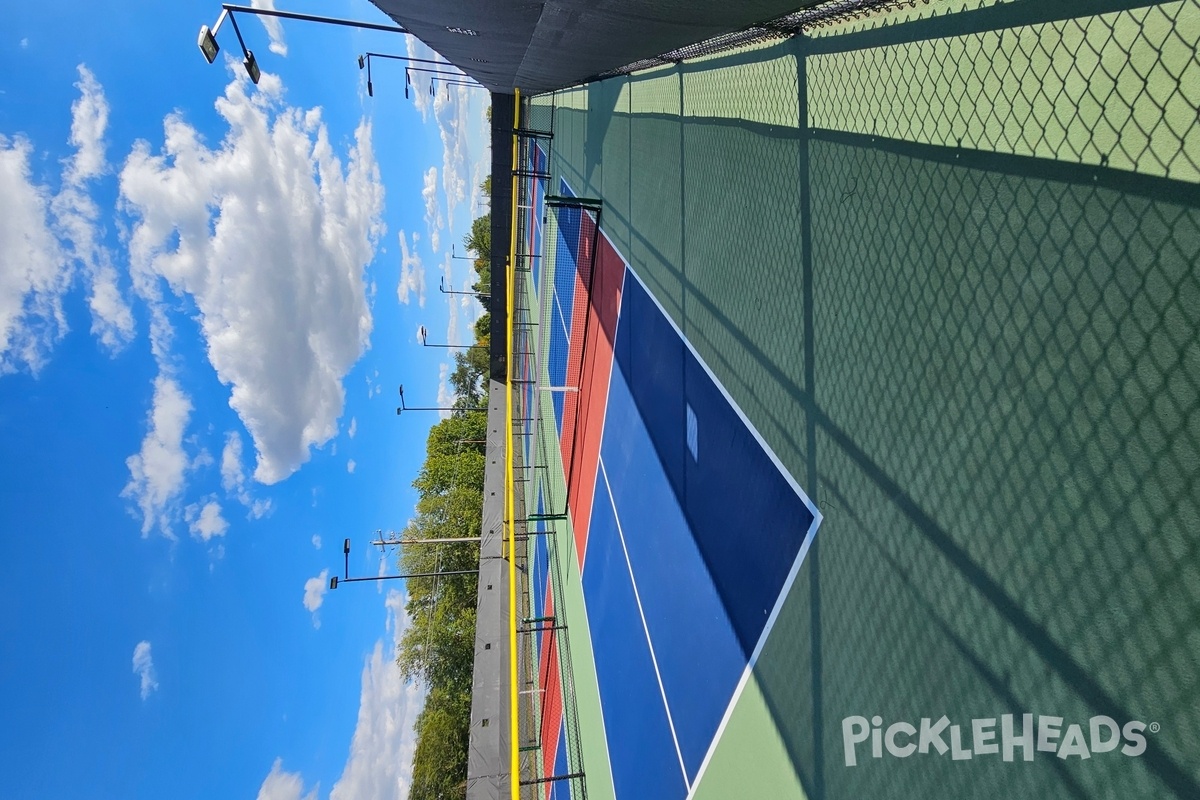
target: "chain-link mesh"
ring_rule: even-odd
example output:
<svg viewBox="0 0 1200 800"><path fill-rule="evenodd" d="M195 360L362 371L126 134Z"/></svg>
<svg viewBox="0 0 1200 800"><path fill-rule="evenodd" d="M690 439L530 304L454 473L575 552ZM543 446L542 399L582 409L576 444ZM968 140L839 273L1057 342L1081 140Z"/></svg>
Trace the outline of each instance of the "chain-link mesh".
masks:
<svg viewBox="0 0 1200 800"><path fill-rule="evenodd" d="M805 791L815 797L1200 797L1200 344L1200 2L1055 3L947 0L909 9L897 4L779 39L557 94L555 167L581 192L604 197L606 231L826 516L821 532L755 668L756 687ZM837 725L845 715L879 713L893 720L946 712L958 721L1024 710L1084 721L1098 713L1160 725L1140 758L1042 759L1030 766L977 757L968 763L934 758L845 769Z"/></svg>
<svg viewBox="0 0 1200 800"><path fill-rule="evenodd" d="M1196 125L1200 96L1200 61L1193 32L1200 28L1200 10L1194 2L1175 2L1111 14L1055 19L1014 28L984 29L962 35L888 44L886 37L877 37L873 47L842 50L837 37L815 43L807 66L810 85L809 126L874 135L914 142L1099 165L1191 182L1200 180L1200 126Z"/></svg>
<svg viewBox="0 0 1200 800"><path fill-rule="evenodd" d="M522 97L521 118L521 129L529 134L541 134L540 138L552 138L553 132L554 108L554 101L553 94L534 97L526 96Z"/></svg>
<svg viewBox="0 0 1200 800"><path fill-rule="evenodd" d="M824 27L838 25L917 6L916 0L830 0L826 2L810 3L810 7L770 21L714 37L601 73L590 80L599 80L660 66L772 42ZM931 0L920 0L922 4L928 5Z"/></svg>

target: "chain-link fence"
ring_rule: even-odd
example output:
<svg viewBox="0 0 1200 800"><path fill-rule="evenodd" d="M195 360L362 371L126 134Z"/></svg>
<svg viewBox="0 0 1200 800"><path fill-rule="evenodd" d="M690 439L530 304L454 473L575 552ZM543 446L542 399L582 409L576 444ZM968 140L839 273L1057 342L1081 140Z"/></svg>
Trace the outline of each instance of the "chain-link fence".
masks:
<svg viewBox="0 0 1200 800"><path fill-rule="evenodd" d="M1006 2L947 0L924 5L886 4L869 16L829 21L790 38L772 31L739 50L692 52L654 61L673 65L558 94L554 172L569 176L578 191L604 197L606 231L826 516L822 531L756 667L754 679L795 772L810 797L1200 797L1200 272L1200 2ZM1042 758L1027 766L998 759L881 761L846 769L838 725L846 715L878 713L892 720L947 713L957 721L1023 711L1084 721L1098 714L1157 726L1141 757Z"/></svg>
<svg viewBox="0 0 1200 800"><path fill-rule="evenodd" d="M516 624L518 645L518 742L521 797L586 800L586 785L579 737L573 666L569 635L564 615L562 558L571 534L567 523L565 486L554 406L547 398L567 394L548 382L549 343L543 333L553 324L544 298L558 280L559 205L550 197L547 166L552 140L553 105L524 101L517 132L515 258L512 268L513 314L512 382L514 439L509 445L517 485L514 506L515 561L520 578Z"/></svg>
<svg viewBox="0 0 1200 800"><path fill-rule="evenodd" d="M896 10L917 7L917 0L819 0L815 2L809 1L803 9L772 20L682 47L599 74L590 80L601 80L651 68L764 44L827 27L840 25L866 19L872 19ZM931 0L919 0L923 4L928 6Z"/></svg>

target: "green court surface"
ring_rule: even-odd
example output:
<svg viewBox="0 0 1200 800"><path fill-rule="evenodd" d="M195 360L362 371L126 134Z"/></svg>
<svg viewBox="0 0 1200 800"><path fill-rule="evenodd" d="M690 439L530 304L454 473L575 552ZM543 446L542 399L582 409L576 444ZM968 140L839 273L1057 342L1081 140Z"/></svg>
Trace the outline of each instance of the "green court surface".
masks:
<svg viewBox="0 0 1200 800"><path fill-rule="evenodd" d="M551 174L604 203L602 227L825 517L816 540L693 794L694 798L1200 798L1200 185L1200 1L1172 3L933 3L913 13L616 78L534 99L555 109ZM969 747L972 722L1024 715L1063 717L1062 731L1100 716L1147 725L1143 754L1037 752L1033 762L980 752L968 760L932 753L874 758L866 741L846 766L843 720L880 715L884 725L949 717ZM602 720L575 558L563 559L589 799L613 797Z"/></svg>

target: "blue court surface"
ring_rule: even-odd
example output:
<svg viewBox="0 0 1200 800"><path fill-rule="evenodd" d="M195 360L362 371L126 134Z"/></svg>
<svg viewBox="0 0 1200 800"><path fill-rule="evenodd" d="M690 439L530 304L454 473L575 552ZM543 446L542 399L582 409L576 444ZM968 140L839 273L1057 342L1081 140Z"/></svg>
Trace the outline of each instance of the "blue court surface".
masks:
<svg viewBox="0 0 1200 800"><path fill-rule="evenodd" d="M555 263L550 354L573 353L572 339L588 336L577 407L601 409L585 417L578 431L565 424L561 403L554 405L564 456L589 462L578 466L569 499L572 521L580 553L583 590L614 784L618 798L686 798L699 776L819 527L822 515L760 437L625 260L604 235L598 243L593 291L578 293L574 262L583 247L578 213L572 220L564 211ZM569 380L566 363L548 363L551 382ZM581 303L592 313L578 313Z"/></svg>

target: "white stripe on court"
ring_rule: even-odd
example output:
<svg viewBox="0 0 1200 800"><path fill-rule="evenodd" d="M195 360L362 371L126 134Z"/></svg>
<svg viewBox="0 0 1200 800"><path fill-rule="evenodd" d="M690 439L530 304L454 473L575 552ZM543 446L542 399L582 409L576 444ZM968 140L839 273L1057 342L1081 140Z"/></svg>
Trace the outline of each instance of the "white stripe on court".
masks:
<svg viewBox="0 0 1200 800"><path fill-rule="evenodd" d="M682 755L656 657L652 640L649 632L636 581L625 542L623 530L603 460L598 458L599 470L604 479L631 581L632 586L650 653L655 674L662 698L684 782L690 796L692 789Z"/></svg>

